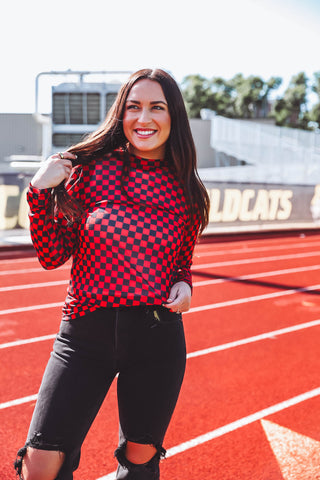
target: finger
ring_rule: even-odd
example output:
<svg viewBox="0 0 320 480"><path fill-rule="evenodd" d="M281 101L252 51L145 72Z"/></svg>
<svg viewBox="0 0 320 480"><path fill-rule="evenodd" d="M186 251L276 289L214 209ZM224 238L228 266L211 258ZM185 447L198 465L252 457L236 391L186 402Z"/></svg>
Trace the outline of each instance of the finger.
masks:
<svg viewBox="0 0 320 480"><path fill-rule="evenodd" d="M163 304L163 308L164 307L171 311L171 312L178 313L182 313L184 311L181 307L177 306L173 307L165 304Z"/></svg>
<svg viewBox="0 0 320 480"><path fill-rule="evenodd" d="M73 167L72 162L70 160L64 159L61 162L61 164L65 166L65 167L70 169L70 171Z"/></svg>
<svg viewBox="0 0 320 480"><path fill-rule="evenodd" d="M62 172L67 172L70 174L73 168L72 163L68 160L64 160L56 162L56 168Z"/></svg>
<svg viewBox="0 0 320 480"><path fill-rule="evenodd" d="M185 306L184 304L174 303L169 305L167 304L162 304L162 306L166 308L175 313L182 313L189 310L189 307Z"/></svg>
<svg viewBox="0 0 320 480"><path fill-rule="evenodd" d="M70 176L72 172L72 168L70 167L65 167L66 178L68 179Z"/></svg>
<svg viewBox="0 0 320 480"><path fill-rule="evenodd" d="M164 303L161 305L169 310L171 310L171 305L167 304L168 303Z"/></svg>
<svg viewBox="0 0 320 480"><path fill-rule="evenodd" d="M168 296L167 302L169 302L169 303L174 301L179 295L179 289L174 286L173 286L170 292L169 297Z"/></svg>
<svg viewBox="0 0 320 480"><path fill-rule="evenodd" d="M53 156L57 157L56 158L64 159L68 159L73 160L77 158L77 155L71 153L67 151L63 152L59 152Z"/></svg>
<svg viewBox="0 0 320 480"><path fill-rule="evenodd" d="M70 177L72 172L72 168L71 166L67 166L63 165L60 171L60 178L59 185L61 182L66 183L69 179Z"/></svg>
<svg viewBox="0 0 320 480"><path fill-rule="evenodd" d="M171 304L175 299L176 298L169 297L166 301L165 303L167 304Z"/></svg>
<svg viewBox="0 0 320 480"><path fill-rule="evenodd" d="M180 305L181 304L177 301L170 303L170 305L168 305L169 308L173 310L177 310L181 307L179 307ZM164 306L166 306L165 304Z"/></svg>
<svg viewBox="0 0 320 480"><path fill-rule="evenodd" d="M175 313L182 313L184 310L183 306L179 305L174 305L176 306L171 306L171 311L173 311Z"/></svg>
<svg viewBox="0 0 320 480"><path fill-rule="evenodd" d="M59 154L54 154L56 155L53 155L47 159L46 164L58 164L64 168L66 167L72 169L73 167L73 165L71 159L62 159L57 155Z"/></svg>
<svg viewBox="0 0 320 480"><path fill-rule="evenodd" d="M184 305L184 298L182 296L178 295L174 298L176 299L171 300L169 303L168 299L166 303L170 308L175 308L179 306L180 304L180 306Z"/></svg>
<svg viewBox="0 0 320 480"><path fill-rule="evenodd" d="M56 161L60 162L64 165L67 165L73 167L73 163L77 157L71 154L67 153L64 155L65 154L61 154L63 157L60 156L60 153L58 153L53 155L49 158L53 159Z"/></svg>
<svg viewBox="0 0 320 480"><path fill-rule="evenodd" d="M175 301L177 299L168 298L166 302L163 303L164 306L168 306L168 308L172 308L171 307Z"/></svg>

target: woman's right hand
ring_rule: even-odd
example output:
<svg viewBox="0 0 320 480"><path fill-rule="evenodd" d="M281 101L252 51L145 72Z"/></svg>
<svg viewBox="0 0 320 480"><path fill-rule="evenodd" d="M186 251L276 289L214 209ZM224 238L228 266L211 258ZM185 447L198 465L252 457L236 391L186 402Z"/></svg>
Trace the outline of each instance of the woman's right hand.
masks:
<svg viewBox="0 0 320 480"><path fill-rule="evenodd" d="M31 181L31 185L39 189L52 188L57 186L63 181L68 179L70 175L72 168L72 164L71 160L75 160L77 156L68 152L63 152L62 155L59 153L53 155L46 160L37 172Z"/></svg>

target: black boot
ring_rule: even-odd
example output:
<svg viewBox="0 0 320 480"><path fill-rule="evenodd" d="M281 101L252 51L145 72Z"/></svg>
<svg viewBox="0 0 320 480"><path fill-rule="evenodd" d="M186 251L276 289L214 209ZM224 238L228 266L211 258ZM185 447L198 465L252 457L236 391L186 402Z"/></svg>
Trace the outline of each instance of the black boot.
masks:
<svg viewBox="0 0 320 480"><path fill-rule="evenodd" d="M159 463L159 459L154 457L150 461L144 464L135 464L128 462L127 466L122 466L124 465L119 464L116 476L116 480L160 480Z"/></svg>

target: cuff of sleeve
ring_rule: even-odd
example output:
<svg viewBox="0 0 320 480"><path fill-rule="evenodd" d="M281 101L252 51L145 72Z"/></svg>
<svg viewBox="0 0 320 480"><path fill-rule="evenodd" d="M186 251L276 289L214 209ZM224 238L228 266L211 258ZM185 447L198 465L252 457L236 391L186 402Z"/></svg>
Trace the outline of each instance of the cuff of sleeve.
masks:
<svg viewBox="0 0 320 480"><path fill-rule="evenodd" d="M176 283L180 281L182 281L186 283L190 286L191 290L192 293L193 291L192 278L190 270L179 270L176 275L174 281L174 283Z"/></svg>
<svg viewBox="0 0 320 480"><path fill-rule="evenodd" d="M41 189L34 187L30 182L29 187L27 194L27 200L30 207L32 211L39 209L47 208L51 203L51 194L52 190L51 188Z"/></svg>

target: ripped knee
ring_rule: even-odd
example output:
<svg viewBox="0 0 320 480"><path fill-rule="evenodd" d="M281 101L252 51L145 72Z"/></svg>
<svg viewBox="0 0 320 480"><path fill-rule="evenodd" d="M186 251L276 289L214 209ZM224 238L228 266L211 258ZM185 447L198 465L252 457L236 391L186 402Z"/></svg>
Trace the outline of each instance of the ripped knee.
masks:
<svg viewBox="0 0 320 480"><path fill-rule="evenodd" d="M17 455L16 459L14 463L14 468L16 471L16 473L20 480L23 480L22 475L22 465L23 459L25 456L27 452L27 443L23 448L19 449Z"/></svg>
<svg viewBox="0 0 320 480"><path fill-rule="evenodd" d="M16 459L14 463L14 469L16 470L16 474L20 480L24 480L23 473L23 465L25 456L31 451L34 450L43 451L41 452L49 451L54 452L59 455L54 458L52 455L51 458L44 459L44 468L48 473L47 478L50 478L50 472L53 472L54 479L61 467L65 457L65 453L64 449L60 443L48 443L43 437L42 433L35 433L33 437L29 440L27 442L23 448L19 449ZM41 467L37 460L37 467L38 472Z"/></svg>
<svg viewBox="0 0 320 480"><path fill-rule="evenodd" d="M134 462L130 461L127 457L127 450L128 442L126 439L116 450L114 454L117 459L120 466L130 471L145 469L149 470L155 473L159 472L159 465L160 459L165 458L166 450L160 444L156 444L148 441L144 442L130 442L131 444L145 446L149 446L153 448L149 450L152 452L152 457L147 461L143 463Z"/></svg>
<svg viewBox="0 0 320 480"><path fill-rule="evenodd" d="M150 444L144 444L133 442L127 440L125 454L127 459L133 463L137 464L141 464L145 463L151 459L155 455L157 451L156 447Z"/></svg>

